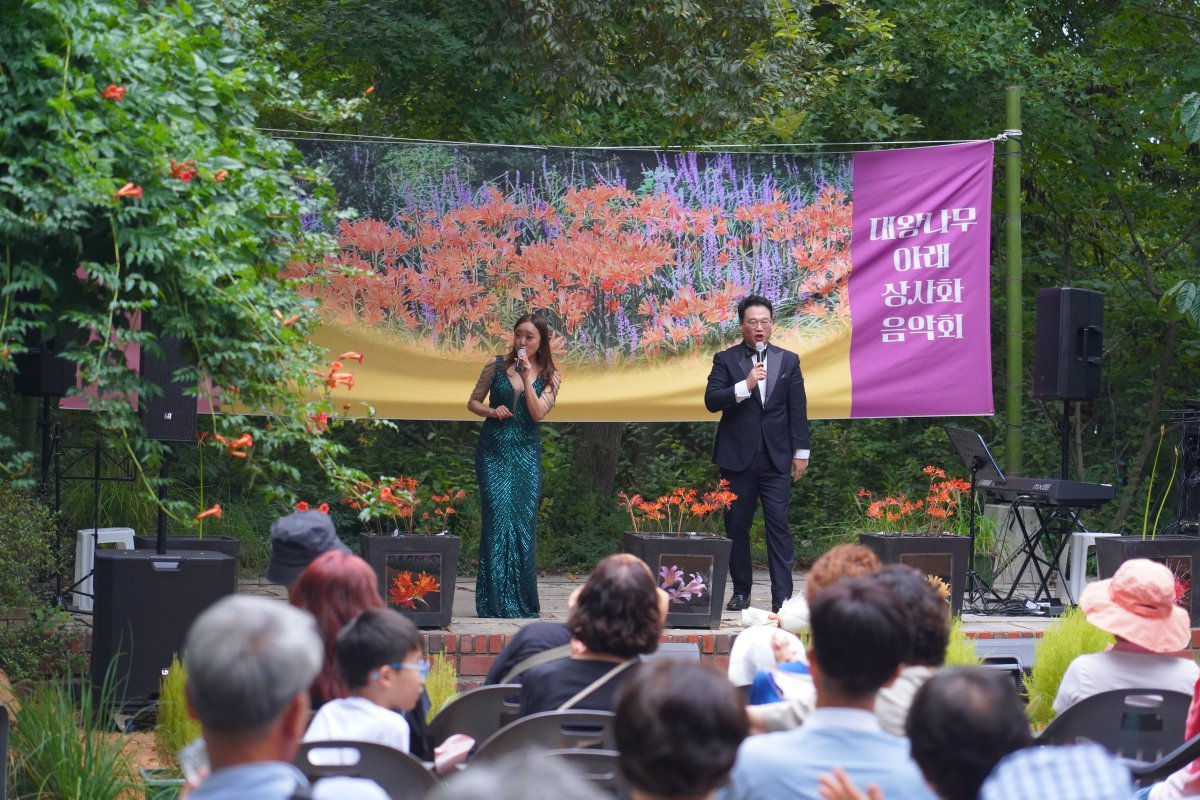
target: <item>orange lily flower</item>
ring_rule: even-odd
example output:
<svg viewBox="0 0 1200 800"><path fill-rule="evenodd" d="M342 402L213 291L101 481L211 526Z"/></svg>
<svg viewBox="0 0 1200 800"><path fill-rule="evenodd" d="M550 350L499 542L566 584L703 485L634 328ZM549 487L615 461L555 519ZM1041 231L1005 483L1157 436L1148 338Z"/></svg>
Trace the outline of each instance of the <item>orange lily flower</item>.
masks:
<svg viewBox="0 0 1200 800"><path fill-rule="evenodd" d="M115 84L111 84L104 89L101 95L103 99L119 102L122 100L127 90L125 86L120 86Z"/></svg>
<svg viewBox="0 0 1200 800"><path fill-rule="evenodd" d="M194 520L201 520L210 517L214 517L220 520L222 513L222 509L220 504L216 504L211 507L194 515Z"/></svg>
<svg viewBox="0 0 1200 800"><path fill-rule="evenodd" d="M125 197L132 197L141 200L143 191L141 187L132 182L128 182L114 193L113 198L118 199Z"/></svg>

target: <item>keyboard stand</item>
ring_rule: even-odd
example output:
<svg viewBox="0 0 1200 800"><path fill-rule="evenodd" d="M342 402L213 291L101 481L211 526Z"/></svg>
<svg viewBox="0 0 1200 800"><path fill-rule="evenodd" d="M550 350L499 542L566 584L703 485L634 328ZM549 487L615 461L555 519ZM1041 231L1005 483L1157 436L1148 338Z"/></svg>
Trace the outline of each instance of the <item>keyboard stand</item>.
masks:
<svg viewBox="0 0 1200 800"><path fill-rule="evenodd" d="M1014 518L1022 533L1022 544L1004 563L997 567L997 575L1023 555L1023 560L1004 600L1011 601L1027 569L1032 565L1036 580L1036 588L1032 601L1036 603L1043 600L1050 604L1053 600L1049 586L1050 581L1056 572L1064 588L1067 583L1059 562L1073 531L1084 529L1079 520L1081 509L1064 506L1052 506L1038 498L1030 496L1017 496L1010 503ZM1031 507L1036 513L1039 523L1037 529L1030 531L1018 509ZM1038 553L1039 544L1043 554Z"/></svg>

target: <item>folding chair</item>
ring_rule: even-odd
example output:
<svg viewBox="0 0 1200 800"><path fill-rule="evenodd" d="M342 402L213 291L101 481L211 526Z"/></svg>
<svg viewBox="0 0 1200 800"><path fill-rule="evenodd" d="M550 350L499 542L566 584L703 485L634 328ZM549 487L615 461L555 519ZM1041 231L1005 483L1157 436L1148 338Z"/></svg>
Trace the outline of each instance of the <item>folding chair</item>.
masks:
<svg viewBox="0 0 1200 800"><path fill-rule="evenodd" d="M615 713L602 711L571 711L544 712L524 717L496 732L478 747L470 763L491 761L512 753L531 748L540 751L565 750L589 748L616 751L613 721Z"/></svg>
<svg viewBox="0 0 1200 800"><path fill-rule="evenodd" d="M370 779L379 784L392 800L421 800L438 782L436 776L419 760L405 752L377 743L341 740L307 742L302 744L293 763L311 780L332 776L344 776ZM337 753L336 761L348 761L352 763L314 763L312 759L313 752L332 751ZM326 760L318 756L318 761Z"/></svg>
<svg viewBox="0 0 1200 800"><path fill-rule="evenodd" d="M1135 688L1110 691L1091 696L1070 707L1051 722L1036 740L1040 744L1068 744L1083 740L1100 744L1115 755L1141 761L1155 761L1182 744L1191 696L1185 693L1145 688Z"/></svg>
<svg viewBox="0 0 1200 800"><path fill-rule="evenodd" d="M618 752L611 750L584 748L549 751L546 755L552 758L562 759L569 763L581 775L608 794L620 800L626 800L630 795L618 766Z"/></svg>
<svg viewBox="0 0 1200 800"><path fill-rule="evenodd" d="M1200 757L1200 735L1196 735L1181 745L1155 762L1146 762L1129 759L1121 759L1129 769L1137 786L1143 787L1165 779L1176 771Z"/></svg>
<svg viewBox="0 0 1200 800"><path fill-rule="evenodd" d="M468 735L475 739L477 744L481 744L507 724L518 719L520 712L519 696L520 684L500 684L479 687L458 695L439 711L429 725L429 738L431 746L437 747L450 736L457 733Z"/></svg>

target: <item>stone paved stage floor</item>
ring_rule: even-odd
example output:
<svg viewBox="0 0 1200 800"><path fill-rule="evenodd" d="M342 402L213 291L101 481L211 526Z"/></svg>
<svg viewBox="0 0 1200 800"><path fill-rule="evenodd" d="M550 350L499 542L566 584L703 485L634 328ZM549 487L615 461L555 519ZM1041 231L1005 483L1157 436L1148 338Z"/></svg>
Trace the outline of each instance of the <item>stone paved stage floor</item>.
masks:
<svg viewBox="0 0 1200 800"><path fill-rule="evenodd" d="M473 577L458 576L452 624L448 629L425 631L427 652L454 658L459 671L461 688L467 688L478 683L510 635L530 620L479 618L475 612L475 586ZM1053 622L1053 618L1025 616L1017 617L965 615L963 621L967 636L974 641L978 655L1016 660L1023 668L1031 667L1033 647L1044 629ZM740 612L723 612L720 629L668 629L664 634L664 641L695 643L704 658L722 667L727 666L729 650L736 635L743 629ZM571 592L587 578L582 575L544 575L539 580L539 594L542 610L541 621L566 621L567 600ZM751 596L752 606L769 609L770 600L768 572L755 571L755 584ZM240 591L286 597L283 587L256 580L242 581ZM804 573L796 573L794 577L796 592L804 591ZM722 607L732 592L728 588Z"/></svg>

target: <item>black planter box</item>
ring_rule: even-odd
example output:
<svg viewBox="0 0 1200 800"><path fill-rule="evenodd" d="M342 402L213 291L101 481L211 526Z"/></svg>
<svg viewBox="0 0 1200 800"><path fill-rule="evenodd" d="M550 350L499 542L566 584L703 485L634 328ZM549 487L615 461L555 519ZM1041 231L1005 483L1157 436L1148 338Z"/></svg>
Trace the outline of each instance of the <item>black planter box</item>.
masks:
<svg viewBox="0 0 1200 800"><path fill-rule="evenodd" d="M967 566L970 555L970 537L947 534L903 534L859 533L859 543L875 552L884 564L906 564L917 569L923 574L937 576L950 586L950 609L952 614L957 616L961 613L966 585Z"/></svg>
<svg viewBox="0 0 1200 800"><path fill-rule="evenodd" d="M200 550L220 553L231 556L237 564L240 553L240 539L223 535L187 536L167 535L166 540L166 547L167 551L178 550ZM157 536L135 535L134 540L135 550L157 550Z"/></svg>
<svg viewBox="0 0 1200 800"><path fill-rule="evenodd" d="M417 534L394 536L362 533L359 538L362 556L375 570L383 599L388 606L403 613L420 628L447 628L451 623L461 539L454 535ZM404 589L404 573L415 583L431 578L436 581L439 588L417 599Z"/></svg>
<svg viewBox="0 0 1200 800"><path fill-rule="evenodd" d="M706 628L715 630L720 627L722 609L732 542L728 538L710 533L636 533L627 531L624 535L624 552L637 556L649 566L659 586L672 595L665 628ZM689 584L702 586L702 592L689 591Z"/></svg>
<svg viewBox="0 0 1200 800"><path fill-rule="evenodd" d="M1137 558L1144 558L1163 563L1180 578L1188 582L1189 589L1182 599L1181 605L1188 610L1192 627L1200 626L1200 594L1194 590L1195 565L1200 564L1200 538L1189 536L1160 536L1144 539L1140 536L1103 537L1095 540L1098 576L1103 579L1111 578L1124 561Z"/></svg>

